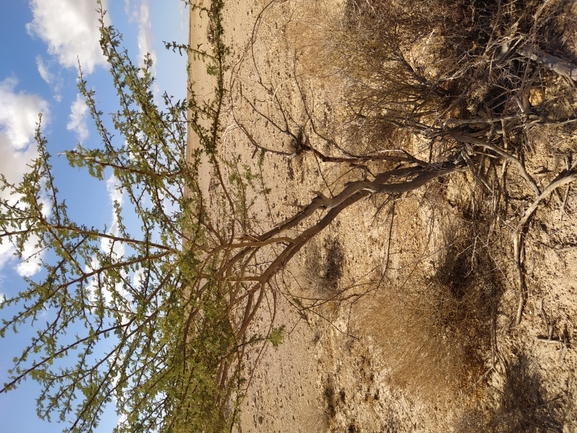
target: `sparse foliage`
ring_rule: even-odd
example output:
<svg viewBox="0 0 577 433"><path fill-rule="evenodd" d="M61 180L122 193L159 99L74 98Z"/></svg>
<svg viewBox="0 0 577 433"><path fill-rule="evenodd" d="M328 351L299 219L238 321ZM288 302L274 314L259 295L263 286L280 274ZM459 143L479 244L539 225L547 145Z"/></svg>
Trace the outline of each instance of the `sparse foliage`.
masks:
<svg viewBox="0 0 577 433"><path fill-rule="evenodd" d="M198 168L200 153L214 154L219 132L218 113L223 91L218 85L214 101L198 101L192 93L188 101L173 101L164 94L162 110L153 94L152 62L148 56L143 67L136 67L121 46L121 35L101 19L101 47L107 59L118 96L119 110L111 116L112 130L97 104L96 95L81 75L78 83L101 139L101 146L90 150L79 146L65 153L71 166L81 168L100 181L112 174L117 191L129 200L129 212L116 201L114 208L117 232L76 222L70 216L65 202L58 193L45 138L37 134L38 156L21 182L13 184L2 176L1 241L13 243L22 260L26 243L33 239L37 251L46 251L40 262L43 272L27 281L27 288L3 303L2 335L32 323L39 324L37 333L14 362L9 382L4 384L0 392L7 392L29 377L40 383L39 416L69 423L67 431L94 431L106 406L114 400L120 420L116 432L183 431L227 431L235 420L235 401L230 399L240 385L239 366L233 363L239 344L229 316L231 297L217 272L221 256L203 254L215 234L203 219L207 209L198 192ZM210 52L196 52L206 60L210 73L222 78L224 46L216 44ZM187 156L187 131L189 124L202 141L202 148L191 157ZM221 3L214 2L208 7L194 6L220 26ZM137 225L124 223L127 217L138 219ZM194 114L191 122L186 121L189 109Z"/></svg>

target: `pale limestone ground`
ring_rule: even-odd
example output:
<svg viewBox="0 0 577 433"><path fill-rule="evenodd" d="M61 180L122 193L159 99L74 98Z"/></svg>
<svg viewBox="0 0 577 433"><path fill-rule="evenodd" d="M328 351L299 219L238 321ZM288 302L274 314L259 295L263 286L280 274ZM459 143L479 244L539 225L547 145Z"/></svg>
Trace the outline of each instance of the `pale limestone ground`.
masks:
<svg viewBox="0 0 577 433"><path fill-rule="evenodd" d="M239 432L390 432L473 431L464 415L473 403L456 398L450 407L424 406L398 388L391 389L388 364L378 343L383 336L371 334L361 325L387 301L389 287L397 287L407 267L420 265L419 272L429 272L442 238L441 233L461 216L449 210L433 214L420 206L424 201L434 204L435 192L426 190L411 195L398 207L391 236L390 218L386 212L374 218L378 203L364 201L345 211L326 232L302 251L276 281L276 292L270 294L252 330L255 334L266 332L274 315L274 326L285 325L285 340L277 349L268 344L260 351L256 349L247 356L246 365L252 372L241 416ZM292 102L290 113L297 121L302 117L300 98L294 86L294 50L290 31L306 20L305 1L230 0L225 9L225 31L232 68L227 76L229 97L222 154L236 157L258 171L254 149L237 125L243 124L258 142L278 151L290 149L291 138L277 130L261 116L255 115L247 100L277 121L272 95L262 85ZM536 337L547 332L541 309L541 300L556 328L572 338L577 317L577 256L574 235L577 222L571 212L577 205L577 197L572 193L562 219L559 201L551 201L551 209L538 211L535 219L548 230L534 231L528 247L529 278L533 289L522 326L513 330L508 327L516 305L516 293L510 289L503 295L497 324L501 352L506 356L519 348L530 357L530 368L520 380L534 379L544 399L572 399L576 388L574 373L577 366L576 351L539 341ZM263 181L271 191L267 200L258 199L252 209L255 229L264 230L283 220L297 209L294 205L307 203L314 195L311 191L336 189L356 173L344 173L305 154L289 159L267 154L263 163ZM326 238L338 239L344 251L344 271L338 289L352 287L350 293L370 293L358 302L329 303L300 313L292 300L293 295L309 298L326 296L311 281L310 269L324 258L318 254ZM503 371L491 378L495 392L476 404L488 408L498 399L505 382ZM320 96L329 101L323 109L329 112L338 94L324 83L311 81ZM565 418L553 420L560 423L562 431L575 431L577 423L575 406L567 405ZM388 259L388 277L377 292L371 292L375 275ZM208 94L211 87L198 64L191 70L200 89ZM191 43L205 37L207 29L192 19ZM450 194L459 196L462 185L455 184ZM540 163L553 164L554 155L548 155ZM370 317L371 323L388 318Z"/></svg>

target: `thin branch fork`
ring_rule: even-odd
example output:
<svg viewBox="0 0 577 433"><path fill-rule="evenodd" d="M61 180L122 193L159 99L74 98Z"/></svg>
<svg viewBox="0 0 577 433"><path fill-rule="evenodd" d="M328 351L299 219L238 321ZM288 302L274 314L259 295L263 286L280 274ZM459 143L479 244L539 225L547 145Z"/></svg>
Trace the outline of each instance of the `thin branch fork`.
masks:
<svg viewBox="0 0 577 433"><path fill-rule="evenodd" d="M363 198L375 193L398 194L415 190L434 179L452 172L463 170L463 167L450 163L436 168L411 167L388 171L377 175L373 181L358 181L348 184L342 192L333 198L329 198L322 196L317 196L309 206L313 211L305 209L301 214L263 235L259 240L265 240L277 234L295 226L302 221L301 215L309 215L321 207L329 210L321 220L298 235L260 276L260 284L266 284L275 273L281 268L311 239L325 228L345 209ZM386 183L392 175L415 175L412 179L397 183Z"/></svg>
<svg viewBox="0 0 577 433"><path fill-rule="evenodd" d="M460 142L467 143L487 149L492 151L504 159L516 165L521 175L531 188L536 196L540 196L541 192L533 178L529 175L521 161L498 147L484 140L466 135L454 133L450 133L450 137Z"/></svg>
<svg viewBox="0 0 577 433"><path fill-rule="evenodd" d="M239 283L243 281L253 283L248 291L243 297L247 296L242 321L236 336L243 335L252 319L265 294L265 288L269 283L271 278L291 260L302 248L307 242L323 230L345 209L362 199L376 193L397 194L414 190L419 188L431 180L455 171L467 169L451 162L429 167L413 166L387 171L378 175L371 181L362 180L348 183L341 193L332 198L328 198L319 193L303 211L261 236L257 237L251 237L244 242L227 245L231 250L239 248L238 252L228 259L226 265L222 267L220 271L229 272L237 265L241 265L240 278L234 278L231 274L231 279ZM262 247L274 243L286 243L283 250L260 275L249 276L245 273L247 264ZM309 218L312 214L322 209L327 211L322 218L293 238L281 235ZM394 183L388 182L391 177L400 177L405 179Z"/></svg>

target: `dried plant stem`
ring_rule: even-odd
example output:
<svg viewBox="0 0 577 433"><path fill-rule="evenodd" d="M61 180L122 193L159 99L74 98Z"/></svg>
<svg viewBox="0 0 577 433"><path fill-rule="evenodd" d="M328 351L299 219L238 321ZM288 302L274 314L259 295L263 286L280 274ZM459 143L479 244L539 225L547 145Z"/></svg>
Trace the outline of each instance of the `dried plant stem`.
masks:
<svg viewBox="0 0 577 433"><path fill-rule="evenodd" d="M518 159L494 145L484 140L466 135L453 133L451 137L458 141L471 144L485 148L494 152L504 159L515 164L524 180L529 184L536 196L539 196L541 193L533 178L528 174L521 160Z"/></svg>
<svg viewBox="0 0 577 433"><path fill-rule="evenodd" d="M523 263L523 254L524 250L523 233L527 223L537 208L539 204L558 188L574 181L577 177L577 172L571 171L560 176L549 185L533 202L526 210L515 229L512 236L514 251L514 258L518 276L519 286L519 300L515 322L515 326L519 325L521 321L528 294Z"/></svg>

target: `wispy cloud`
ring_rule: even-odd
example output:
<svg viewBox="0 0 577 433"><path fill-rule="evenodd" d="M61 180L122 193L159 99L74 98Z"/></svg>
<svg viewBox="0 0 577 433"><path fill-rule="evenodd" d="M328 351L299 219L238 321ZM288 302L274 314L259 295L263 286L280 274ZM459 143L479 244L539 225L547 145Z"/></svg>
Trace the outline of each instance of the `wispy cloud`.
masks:
<svg viewBox="0 0 577 433"><path fill-rule="evenodd" d="M77 67L79 60L85 73L91 73L97 65L102 65L106 63L99 44L100 37L98 15L95 2L83 0L31 0L31 6L33 21L27 24L27 30L29 34L38 36L48 44L48 52L57 57L60 64L64 67ZM105 10L107 1L103 0L103 7Z"/></svg>
<svg viewBox="0 0 577 433"><path fill-rule="evenodd" d="M80 143L84 142L89 134L86 120L88 112L88 107L85 100L81 94L77 94L76 100L73 103L71 107L71 112L67 126L67 130L72 130L76 132L78 139Z"/></svg>
<svg viewBox="0 0 577 433"><path fill-rule="evenodd" d="M139 0L136 5L135 3L129 0L125 0L125 13L127 14L129 22L138 24L138 36L137 43L139 52L138 55L138 63L140 67L144 67L144 60L146 55L149 54L153 62L153 67L152 74L156 75L155 67L157 60L157 56L153 47L152 30L152 26L150 18L150 9L148 0Z"/></svg>
<svg viewBox="0 0 577 433"><path fill-rule="evenodd" d="M50 71L50 67L49 66L40 55L36 56L36 61L37 69L41 77L45 82L51 86L54 93L54 97L59 103L61 100L61 90L63 83L61 78Z"/></svg>
<svg viewBox="0 0 577 433"><path fill-rule="evenodd" d="M150 54L153 61L153 65L156 65L156 59L157 61L156 53L152 47L151 24L150 19L149 4L148 0L142 0L140 6L140 11L138 17L138 26L139 30L138 34L139 62L139 66L143 66L146 54Z"/></svg>
<svg viewBox="0 0 577 433"><path fill-rule="evenodd" d="M52 83L54 79L53 75L48 69L48 67L43 60L41 56L37 55L39 56L36 56L36 62L38 71L42 78L46 83L50 84Z"/></svg>
<svg viewBox="0 0 577 433"><path fill-rule="evenodd" d="M125 6L125 12L128 16L130 13L130 0L124 0Z"/></svg>

